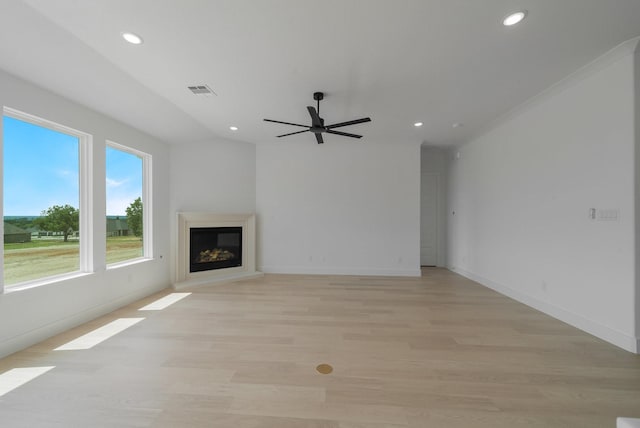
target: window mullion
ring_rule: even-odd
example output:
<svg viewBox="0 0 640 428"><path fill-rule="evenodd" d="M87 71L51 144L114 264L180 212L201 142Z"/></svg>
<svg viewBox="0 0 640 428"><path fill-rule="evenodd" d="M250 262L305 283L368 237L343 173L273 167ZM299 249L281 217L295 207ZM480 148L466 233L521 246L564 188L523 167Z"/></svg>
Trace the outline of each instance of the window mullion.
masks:
<svg viewBox="0 0 640 428"><path fill-rule="evenodd" d="M81 235L80 238L80 271L85 272L94 272L93 245L94 239L93 210L93 148L91 136L85 136L80 139L80 226Z"/></svg>

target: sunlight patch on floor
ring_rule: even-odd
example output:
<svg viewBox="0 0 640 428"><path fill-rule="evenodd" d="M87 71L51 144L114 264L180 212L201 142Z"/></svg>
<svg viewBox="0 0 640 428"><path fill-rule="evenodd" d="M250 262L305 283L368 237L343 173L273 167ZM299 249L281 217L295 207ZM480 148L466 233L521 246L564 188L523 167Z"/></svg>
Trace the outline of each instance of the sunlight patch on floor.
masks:
<svg viewBox="0 0 640 428"><path fill-rule="evenodd" d="M184 298L192 294L193 293L187 292L189 293L172 293L157 300L139 309L140 311L155 310L162 310Z"/></svg>
<svg viewBox="0 0 640 428"><path fill-rule="evenodd" d="M11 391L45 373L54 368L56 366L48 366L46 367L37 367L15 368L8 371L0 375L0 397Z"/></svg>
<svg viewBox="0 0 640 428"><path fill-rule="evenodd" d="M121 318L114 321L75 339L55 349L56 351L63 350L82 350L89 349L145 319L146 318Z"/></svg>

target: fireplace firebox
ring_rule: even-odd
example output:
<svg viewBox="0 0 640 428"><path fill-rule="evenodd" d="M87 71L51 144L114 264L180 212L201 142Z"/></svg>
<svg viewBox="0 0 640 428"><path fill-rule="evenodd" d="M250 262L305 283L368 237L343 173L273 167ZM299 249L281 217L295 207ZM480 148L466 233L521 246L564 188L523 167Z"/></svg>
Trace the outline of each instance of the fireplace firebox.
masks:
<svg viewBox="0 0 640 428"><path fill-rule="evenodd" d="M198 227L196 228L190 228L190 262L189 273L242 266L242 227Z"/></svg>

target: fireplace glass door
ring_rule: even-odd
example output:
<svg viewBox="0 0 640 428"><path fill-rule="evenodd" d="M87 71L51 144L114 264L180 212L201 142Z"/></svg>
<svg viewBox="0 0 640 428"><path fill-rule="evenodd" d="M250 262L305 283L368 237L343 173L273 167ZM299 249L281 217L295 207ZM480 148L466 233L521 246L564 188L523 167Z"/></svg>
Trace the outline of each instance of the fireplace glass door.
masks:
<svg viewBox="0 0 640 428"><path fill-rule="evenodd" d="M190 272L196 272L242 266L242 227L208 227L204 228L190 228Z"/></svg>

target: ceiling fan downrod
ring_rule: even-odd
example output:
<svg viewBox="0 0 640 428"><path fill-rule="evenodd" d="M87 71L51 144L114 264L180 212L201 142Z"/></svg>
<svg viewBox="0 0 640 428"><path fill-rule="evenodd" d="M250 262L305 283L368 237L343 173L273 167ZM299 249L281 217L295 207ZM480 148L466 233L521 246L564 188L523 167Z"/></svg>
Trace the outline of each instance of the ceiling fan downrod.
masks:
<svg viewBox="0 0 640 428"><path fill-rule="evenodd" d="M314 100L318 101L317 102L317 112L319 116L320 114L320 101L323 100L324 96L324 93L322 92L315 92L313 95Z"/></svg>

